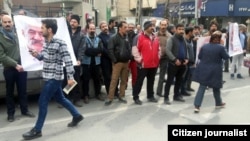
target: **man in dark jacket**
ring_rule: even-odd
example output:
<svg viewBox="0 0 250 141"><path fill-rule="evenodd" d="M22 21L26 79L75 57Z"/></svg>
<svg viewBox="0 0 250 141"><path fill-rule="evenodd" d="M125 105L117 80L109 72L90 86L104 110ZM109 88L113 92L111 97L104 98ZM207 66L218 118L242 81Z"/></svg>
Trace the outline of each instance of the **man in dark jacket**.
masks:
<svg viewBox="0 0 250 141"><path fill-rule="evenodd" d="M128 65L129 61L131 58L131 52L129 42L126 35L127 31L127 24L125 21L121 21L118 25L118 31L115 35L111 37L108 43L109 55L112 61L112 68L113 66L112 72L112 76L110 85L108 98L105 103L106 107L107 106L111 104L114 97L115 91L119 77L121 77L120 86L120 88L119 101L123 103L127 103L127 101L125 98L125 91L127 82L128 74Z"/></svg>
<svg viewBox="0 0 250 141"><path fill-rule="evenodd" d="M167 73L167 79L165 87L164 102L166 104L171 104L169 100L169 96L170 88L175 77L174 93L174 97L173 100L176 101L185 102L185 101L181 95L180 92L181 83L183 79L183 76L186 70L188 62L189 57L188 54L188 50L187 45L183 36L184 34L184 25L182 24L177 24L176 27L176 31L174 35L170 38L169 38L167 42L166 51L169 61Z"/></svg>
<svg viewBox="0 0 250 141"><path fill-rule="evenodd" d="M80 17L77 15L71 15L71 19L69 22L71 28L70 29L70 35L73 48L74 53L77 60L77 64L78 65L74 66L75 73L74 74L74 78L78 84L75 86L69 94L69 97L72 101L74 105L78 107L82 107L81 97L80 90L80 85L79 87L80 81L80 75L81 63L83 55L83 49L84 37L82 33L81 32L81 27L79 26L80 22ZM65 76L64 83L64 87L67 83L67 77ZM64 69L64 74L66 75L66 71Z"/></svg>

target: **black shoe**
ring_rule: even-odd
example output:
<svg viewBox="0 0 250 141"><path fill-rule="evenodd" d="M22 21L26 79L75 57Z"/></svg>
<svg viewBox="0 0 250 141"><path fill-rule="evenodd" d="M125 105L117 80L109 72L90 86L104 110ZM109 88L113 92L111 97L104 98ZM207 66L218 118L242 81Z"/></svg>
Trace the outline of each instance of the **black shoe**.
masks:
<svg viewBox="0 0 250 141"><path fill-rule="evenodd" d="M105 100L101 95L97 95L99 96L96 96L96 99L101 101L105 101Z"/></svg>
<svg viewBox="0 0 250 141"><path fill-rule="evenodd" d="M164 99L164 104L170 105L171 104L169 99L167 98L168 99Z"/></svg>
<svg viewBox="0 0 250 141"><path fill-rule="evenodd" d="M42 136L42 135L41 131L38 131L34 128L29 131L30 132L25 133L22 135L25 140L29 140L37 138Z"/></svg>
<svg viewBox="0 0 250 141"><path fill-rule="evenodd" d="M77 107L83 107L83 105L81 101L79 100L76 101L72 103Z"/></svg>
<svg viewBox="0 0 250 141"><path fill-rule="evenodd" d="M159 101L153 97L152 98L148 98L149 103L150 102L154 102L155 103Z"/></svg>
<svg viewBox="0 0 250 141"><path fill-rule="evenodd" d="M239 79L243 79L244 78L240 75L242 74L237 74L237 78Z"/></svg>
<svg viewBox="0 0 250 141"><path fill-rule="evenodd" d="M195 90L191 88L188 88L185 90L194 92Z"/></svg>
<svg viewBox="0 0 250 141"><path fill-rule="evenodd" d="M164 97L165 96L159 93L156 94L160 97Z"/></svg>
<svg viewBox="0 0 250 141"><path fill-rule="evenodd" d="M105 106L108 106L112 104L112 100L108 99L105 101Z"/></svg>
<svg viewBox="0 0 250 141"><path fill-rule="evenodd" d="M13 115L9 115L7 118L7 119L9 122L13 122L14 120L14 116Z"/></svg>
<svg viewBox="0 0 250 141"><path fill-rule="evenodd" d="M78 123L84 119L85 118L81 115L80 115L76 117L73 117L72 121L68 124L68 127L75 127Z"/></svg>
<svg viewBox="0 0 250 141"><path fill-rule="evenodd" d="M186 96L191 96L191 94L185 91L186 92L182 92L181 95Z"/></svg>
<svg viewBox="0 0 250 141"><path fill-rule="evenodd" d="M142 105L142 101L138 99L137 99L133 101L136 103L134 104L141 105Z"/></svg>
<svg viewBox="0 0 250 141"><path fill-rule="evenodd" d="M176 97L175 96L173 100L175 101L184 102L186 101L180 96Z"/></svg>
<svg viewBox="0 0 250 141"><path fill-rule="evenodd" d="M84 102L85 104L89 104L89 100L88 96L85 96L84 98Z"/></svg>
<svg viewBox="0 0 250 141"><path fill-rule="evenodd" d="M31 117L29 118L34 118L36 116L34 114L29 111L28 112L21 114L24 116Z"/></svg>
<svg viewBox="0 0 250 141"><path fill-rule="evenodd" d="M119 101L125 104L127 103L127 100L123 97L119 97L119 99L118 97Z"/></svg>

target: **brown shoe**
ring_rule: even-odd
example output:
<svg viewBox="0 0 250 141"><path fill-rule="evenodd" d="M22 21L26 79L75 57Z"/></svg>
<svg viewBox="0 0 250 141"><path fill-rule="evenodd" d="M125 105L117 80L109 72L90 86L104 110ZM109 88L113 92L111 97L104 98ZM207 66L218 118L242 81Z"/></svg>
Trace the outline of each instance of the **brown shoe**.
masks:
<svg viewBox="0 0 250 141"><path fill-rule="evenodd" d="M89 103L89 99L86 95L84 98L84 103L87 104Z"/></svg>

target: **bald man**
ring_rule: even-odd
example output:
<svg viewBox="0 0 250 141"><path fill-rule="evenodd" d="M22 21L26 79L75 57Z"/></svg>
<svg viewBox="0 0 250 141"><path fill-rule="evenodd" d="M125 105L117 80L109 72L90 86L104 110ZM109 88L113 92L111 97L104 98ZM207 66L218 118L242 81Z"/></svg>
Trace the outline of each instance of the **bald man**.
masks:
<svg viewBox="0 0 250 141"><path fill-rule="evenodd" d="M11 16L5 14L2 18L2 27L0 30L0 61L2 64L4 68L3 74L5 79L6 85L6 93L7 115L7 119L10 123L14 121L15 107L14 95L15 83L18 95L21 112L22 115L29 117L35 117L33 113L31 113L28 109L26 90L27 82L27 72L23 71L23 68L20 63L21 62L20 57L19 47L18 40L14 32L13 23Z"/></svg>

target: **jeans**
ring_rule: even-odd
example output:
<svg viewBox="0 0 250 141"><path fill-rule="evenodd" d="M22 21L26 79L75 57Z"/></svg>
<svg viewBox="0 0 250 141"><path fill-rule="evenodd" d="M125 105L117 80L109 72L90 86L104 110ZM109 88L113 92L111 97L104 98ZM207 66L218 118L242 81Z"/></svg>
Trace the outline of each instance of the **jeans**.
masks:
<svg viewBox="0 0 250 141"><path fill-rule="evenodd" d="M27 72L19 72L14 68L4 68L4 70L3 72L6 83L6 96L7 112L8 116L14 116L15 112L15 104L14 97L15 83L16 85L18 96L21 112L23 114L27 113L28 112L27 99L26 88L27 90Z"/></svg>
<svg viewBox="0 0 250 141"><path fill-rule="evenodd" d="M66 98L65 97L62 90L62 82L61 80L57 80L51 79L46 81L43 88L39 98L39 109L38 118L35 127L36 130L41 131L44 124L45 119L47 114L47 110L49 101L53 98L60 104L70 112L73 117L76 117L80 115L80 114L70 101Z"/></svg>
<svg viewBox="0 0 250 141"><path fill-rule="evenodd" d="M197 93L195 97L194 104L195 107L200 107L202 103L205 91L207 87L207 86L200 84L199 88L198 89ZM220 88L213 88L213 94L215 101L215 105L217 106L221 105L222 101L221 97Z"/></svg>
<svg viewBox="0 0 250 141"><path fill-rule="evenodd" d="M160 68L159 77L157 89L157 94L162 94L163 84L165 80L165 76L167 71L168 62L167 59L160 59L160 63L159 68Z"/></svg>

